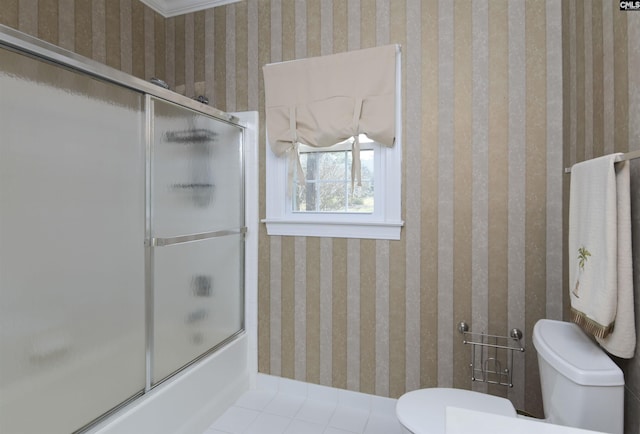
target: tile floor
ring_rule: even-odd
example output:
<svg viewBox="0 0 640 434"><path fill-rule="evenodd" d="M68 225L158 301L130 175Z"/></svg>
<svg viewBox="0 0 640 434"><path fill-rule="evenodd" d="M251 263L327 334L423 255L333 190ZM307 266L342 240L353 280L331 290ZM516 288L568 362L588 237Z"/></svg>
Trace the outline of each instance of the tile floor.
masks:
<svg viewBox="0 0 640 434"><path fill-rule="evenodd" d="M259 374L256 389L247 392L202 434L402 434L402 428L395 415L395 399L380 397Z"/></svg>

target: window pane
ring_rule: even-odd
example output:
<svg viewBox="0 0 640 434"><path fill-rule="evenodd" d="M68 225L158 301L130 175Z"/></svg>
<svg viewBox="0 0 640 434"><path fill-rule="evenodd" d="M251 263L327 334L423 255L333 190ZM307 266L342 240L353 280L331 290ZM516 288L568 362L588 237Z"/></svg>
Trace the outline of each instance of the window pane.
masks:
<svg viewBox="0 0 640 434"><path fill-rule="evenodd" d="M294 212L327 212L372 213L374 208L374 149L360 150L362 186L352 189L351 171L352 151L300 152L300 161L306 180L305 185L299 185L295 176L296 190L292 202L292 208Z"/></svg>
<svg viewBox="0 0 640 434"><path fill-rule="evenodd" d="M346 195L348 188L348 184L344 182L326 182L317 185L319 200L319 211L326 212L346 212Z"/></svg>
<svg viewBox="0 0 640 434"><path fill-rule="evenodd" d="M361 150L360 154L361 166L361 177L364 187L364 181L374 181L374 150ZM349 159L349 166L351 163L351 159ZM373 188L373 185L370 187Z"/></svg>
<svg viewBox="0 0 640 434"><path fill-rule="evenodd" d="M363 180L360 187L357 186L353 189L353 195L350 187L348 191L349 202L348 206L348 211L353 212L372 213L374 210L374 189L373 182L367 182Z"/></svg>
<svg viewBox="0 0 640 434"><path fill-rule="evenodd" d="M338 152L329 152L315 153L318 158L318 179L330 181L345 181L347 174L347 168L346 163L347 153L350 157L351 151L340 151ZM306 179L313 179L309 175ZM350 170L350 158L349 160L349 172Z"/></svg>

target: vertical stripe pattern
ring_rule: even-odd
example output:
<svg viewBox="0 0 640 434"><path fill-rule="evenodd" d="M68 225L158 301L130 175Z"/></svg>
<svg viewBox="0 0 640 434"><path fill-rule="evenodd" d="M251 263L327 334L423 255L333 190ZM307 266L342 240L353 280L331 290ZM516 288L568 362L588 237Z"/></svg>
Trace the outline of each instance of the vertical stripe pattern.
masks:
<svg viewBox="0 0 640 434"><path fill-rule="evenodd" d="M312 48L316 42L322 55L371 45L371 17L375 17L375 44L403 42L405 156L403 205L406 226L400 243L403 258L398 261L396 243L349 240L321 240L317 264L307 256L305 264L308 277L312 266L319 267L319 379L308 364L306 380L357 390L397 396L406 390L437 385L472 387L465 369L467 352L454 328L463 319L490 332L506 334L512 323L531 335L526 326L555 308L555 317L563 307L548 300L561 300L561 273L547 275L548 261L536 264L532 273L526 273L526 215L544 210L544 235L535 234L547 254L561 257L562 242L554 244L561 221L557 214L563 196L546 194L559 191L563 176L545 169L562 167L558 137L563 125L542 123L542 138L538 130L527 131L527 104L535 100L546 119L558 120L562 109L557 90L546 86L547 81L557 86L561 57L556 47L560 37L559 3L548 0L536 6L552 19L542 20L544 74L551 76L540 89L527 88L527 58L539 59L538 47L529 51L524 30L529 7L523 2L493 2L403 1L399 2L344 0L306 2L275 0L268 2L270 27L258 37L257 52L271 52L270 62L315 55ZM300 309L273 313L299 328L305 322L307 331L293 341L307 352L307 362L313 361L311 296L315 290L293 273L293 299L307 296L305 313ZM279 286L287 269L298 270L298 242L284 243L277 256L261 257L261 267L280 271ZM538 396L524 396L524 381L538 366L522 357L515 368L516 384L511 396L518 406L537 409ZM529 141L543 142L534 166L543 158L542 195L527 191L524 175L527 171ZM301 307L300 300L286 301L283 295L269 298ZM283 361L294 355L281 346L279 358ZM401 341L405 356L397 358L396 341ZM529 279L537 285L541 275L545 282L535 291ZM506 394L506 389L488 388L491 393ZM435 64L424 59L438 52ZM307 242L306 255L316 250ZM430 321L429 311L436 313L437 321ZM398 384L397 372L403 372L402 383ZM435 188L436 196L422 193ZM403 298L401 311L395 297ZM398 28L407 37L398 39ZM434 50L425 50L435 39ZM428 173L418 161L432 168ZM404 319L398 329L397 315ZM434 103L437 110L424 109ZM399 330L402 340L394 339ZM436 25L426 25L433 18Z"/></svg>
<svg viewBox="0 0 640 434"><path fill-rule="evenodd" d="M420 334L421 324L420 320L421 286L421 199L422 195L421 182L413 182L409 184L405 183L405 221L406 235L405 272L406 276L405 317L405 390L413 390L420 388ZM406 54L406 81L414 84L414 92L406 93L406 123L415 127L406 131L404 144L407 155L419 155L421 147L422 124L421 120L422 112L421 96L422 40L411 36L419 33L421 26L421 19L422 13L420 0L407 0L407 22L405 50ZM421 158L408 158L406 162L406 173L412 173L418 181L422 175ZM385 7L390 6L386 2Z"/></svg>
<svg viewBox="0 0 640 434"><path fill-rule="evenodd" d="M38 0L19 0L18 5L18 30L34 36L39 36L38 27L39 23L38 8Z"/></svg>
<svg viewBox="0 0 640 434"><path fill-rule="evenodd" d="M438 6L438 45L439 49L438 68L438 123L439 127L438 146L438 196L437 200L438 218L438 243L437 252L438 274L438 295L437 299L438 311L438 376L437 387L451 387L453 383L453 326L451 322L453 316L453 261L454 257L453 246L453 197L454 191L453 178L454 160L453 162L454 118L453 110L454 88L453 76L454 68L454 17L453 2L446 0L440 0Z"/></svg>
<svg viewBox="0 0 640 434"><path fill-rule="evenodd" d="M93 0L92 3L92 56L97 62L106 63L106 44L105 39L106 35L105 26L105 4L104 0ZM145 55L149 50L145 50Z"/></svg>
<svg viewBox="0 0 640 434"><path fill-rule="evenodd" d="M402 44L404 160L403 167L403 217L406 222L400 241L268 237L261 226L259 248L259 371L392 397L419 387L450 386L473 388L468 369L468 352L456 330L457 321L467 320L474 330L506 335L512 326L524 330L527 355L515 355L514 388L488 387L487 392L510 397L516 406L542 417L531 329L539 317L566 318L566 255L563 251L568 179L561 170L582 158L638 148L640 106L638 17L619 10L616 0L286 0L252 0L182 16L163 18L136 0L49 1L10 0L0 10L0 22L147 80L155 74L189 97L203 91L214 106L224 110L257 110L264 124L262 64L392 43ZM264 218L265 146L262 125L260 151L260 216ZM631 381L627 402L637 407L640 385ZM626 378L640 378L634 370Z"/></svg>
<svg viewBox="0 0 640 434"><path fill-rule="evenodd" d="M346 306L347 310L346 327L346 343L347 359L346 374L347 388L351 390L360 390L360 279L360 245L358 240L349 239L347 242L347 255L346 259L347 267L347 289Z"/></svg>
<svg viewBox="0 0 640 434"><path fill-rule="evenodd" d="M74 14L75 9L74 7L73 0L60 0L58 3L58 45L63 48L69 50L73 50L75 43L73 28ZM116 33L120 32L120 28L110 29L110 30Z"/></svg>
<svg viewBox="0 0 640 434"><path fill-rule="evenodd" d="M488 331L508 330L508 235L508 217L509 203L508 199L509 147L509 129L504 127L504 120L509 118L509 40L502 35L509 33L509 0L489 1L489 69L488 73L489 87L489 119L488 132L489 136L488 183L488 247L489 251L488 266ZM503 387L489 386L490 393L506 396L507 392Z"/></svg>
<svg viewBox="0 0 640 434"><path fill-rule="evenodd" d="M0 13L0 23L59 46L143 79L148 79L154 74L157 60L163 60L173 52L174 46L165 46L164 38L166 27L174 19L166 19L150 8L136 0L90 0L79 2L71 0L14 0L3 3ZM166 63L174 63L171 59Z"/></svg>
<svg viewBox="0 0 640 434"><path fill-rule="evenodd" d="M472 237L471 228L471 193L472 151L471 147L472 137L472 92L471 13L471 2L456 2L454 6L454 23L458 26L454 31L453 118L453 151L451 158L453 181L453 221L450 229L453 235L453 248L451 252L453 259L453 318L471 318L471 303L470 290L473 280L471 276L471 250L469 246ZM466 360L469 355L468 349L461 344L456 331L455 323L449 325L453 346L453 387L464 387L469 383L464 377L455 375L456 372L463 372L468 365Z"/></svg>
<svg viewBox="0 0 640 434"><path fill-rule="evenodd" d="M389 350L390 346L389 337L390 326L389 317L389 242L381 240L376 242L375 275L375 345L375 393L384 396L388 396L389 392L389 362L390 357Z"/></svg>
<svg viewBox="0 0 640 434"><path fill-rule="evenodd" d="M270 321L269 326L271 339L270 340L270 372L273 375L281 375L281 360L282 344L281 331L282 327L281 320L281 268L279 263L272 261L270 265ZM269 253L271 257L277 257L281 256L281 237L272 237L270 240L270 251Z"/></svg>
<svg viewBox="0 0 640 434"><path fill-rule="evenodd" d="M515 0L509 2L508 16L509 20L509 54L508 58L509 96L509 113L508 126L509 130L508 167L508 277L508 327L520 329L526 333L524 320L525 308L525 217L526 203L524 174L526 169L526 105L525 8L525 0ZM524 388L515 388L509 391L509 397L519 409L524 407ZM514 383L521 384L524 379L524 366L522 358L515 358Z"/></svg>
<svg viewBox="0 0 640 434"><path fill-rule="evenodd" d="M476 3L472 18L473 51L472 67L473 75L472 108L472 232L471 242L472 272L474 277L471 283L472 297L472 308L471 325L473 330L485 332L488 328L488 152L488 89L488 51L489 47L488 32L488 1ZM476 383L477 390L485 390L486 386Z"/></svg>
<svg viewBox="0 0 640 434"><path fill-rule="evenodd" d="M525 297L521 311L524 317L523 333L530 333L538 319L546 316L546 291L539 291L546 286L546 209L546 163L547 159L546 146L546 108L538 104L526 104L525 137L525 197L540 197L540 201L526 201L524 229L525 245L524 277ZM535 94L537 90L546 88L547 83L546 52L546 24L545 3L526 2L525 16L526 38L526 72L525 87L527 96ZM527 374L519 377L526 384L523 390L531 390L540 384L537 370L533 370ZM538 401L529 402L529 395L523 392L518 398L524 407L531 409L536 414L542 413L542 407ZM526 366L535 366L538 358L534 351L527 351L525 355Z"/></svg>
<svg viewBox="0 0 640 434"><path fill-rule="evenodd" d="M303 237L295 237L294 242L294 254L295 258L294 273L294 292L295 308L294 333L295 346L294 353L295 362L294 369L294 378L302 381L306 380L306 356L307 348L306 344L307 324L307 319L306 310L307 306L306 267L307 263L306 252L306 239Z"/></svg>
<svg viewBox="0 0 640 434"><path fill-rule="evenodd" d="M420 182L422 192L421 201L438 196L438 172L439 128L438 93L439 85L438 48L439 16L437 2L421 2L422 10L421 18L422 26L421 30L422 60L420 68L422 91L421 95L422 107L421 116L422 134L420 139L422 175ZM420 267L421 271L420 292L420 366L420 385L436 386L438 377L438 328L439 320L437 312L438 282L438 262L433 252L437 252L438 234L438 207L431 202L431 206L421 206L421 214ZM410 367L408 357L407 370Z"/></svg>
<svg viewBox="0 0 640 434"><path fill-rule="evenodd" d="M332 317L332 292L333 270L332 266L333 244L331 238L322 238L320 241L320 332L320 362L319 383L328 386L332 385L332 373L333 349L332 332L333 328Z"/></svg>
<svg viewBox="0 0 640 434"><path fill-rule="evenodd" d="M562 90L562 37L561 4L554 0L547 0L546 5L546 49L547 87L546 94L548 110L546 116L547 129L546 133L547 153L546 169L547 173L546 188L547 205L546 214L546 317L560 321L563 317L561 282L562 282L563 232L562 208L563 200L561 185L564 178L562 141L563 133L562 117L558 115L563 111Z"/></svg>
<svg viewBox="0 0 640 434"><path fill-rule="evenodd" d="M194 32L195 24L195 18L193 12L184 16L184 36L180 34L180 38L184 40L183 45L184 53L179 56L184 59L184 94L193 98L195 91L195 36Z"/></svg>
<svg viewBox="0 0 640 434"><path fill-rule="evenodd" d="M226 102L227 110L232 112L236 110L236 64L235 60L236 50L236 39L233 37L227 37L225 47L225 63L226 67L225 71L226 83ZM226 8L226 29L232 36L234 33L236 5L230 5L230 7Z"/></svg>

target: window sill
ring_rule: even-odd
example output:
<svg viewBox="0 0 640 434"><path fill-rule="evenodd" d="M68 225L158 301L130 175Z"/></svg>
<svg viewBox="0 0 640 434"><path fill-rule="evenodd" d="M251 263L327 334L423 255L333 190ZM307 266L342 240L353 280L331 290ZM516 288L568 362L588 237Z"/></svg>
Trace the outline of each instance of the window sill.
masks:
<svg viewBox="0 0 640 434"><path fill-rule="evenodd" d="M303 221L272 219L263 219L262 222L266 224L267 234L272 235L295 236L323 237L346 238L373 239L399 240L401 229L404 224L403 220L386 222L341 222L313 221L307 220Z"/></svg>

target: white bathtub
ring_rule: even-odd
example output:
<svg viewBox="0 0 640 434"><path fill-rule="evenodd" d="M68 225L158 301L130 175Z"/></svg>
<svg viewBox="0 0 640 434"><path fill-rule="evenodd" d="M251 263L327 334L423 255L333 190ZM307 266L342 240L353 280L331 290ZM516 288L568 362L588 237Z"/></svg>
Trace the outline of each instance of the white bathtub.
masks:
<svg viewBox="0 0 640 434"><path fill-rule="evenodd" d="M258 212L258 112L233 113L247 126L245 141L245 217L248 230L245 241L245 332L223 347L171 378L93 427L88 434L201 434L246 391L256 386L257 368L257 334Z"/></svg>
<svg viewBox="0 0 640 434"><path fill-rule="evenodd" d="M163 434L200 434L249 388L252 380L248 355L248 336L245 332L233 341L188 369L178 374L131 403L88 431L93 434L142 434L146 433Z"/></svg>

